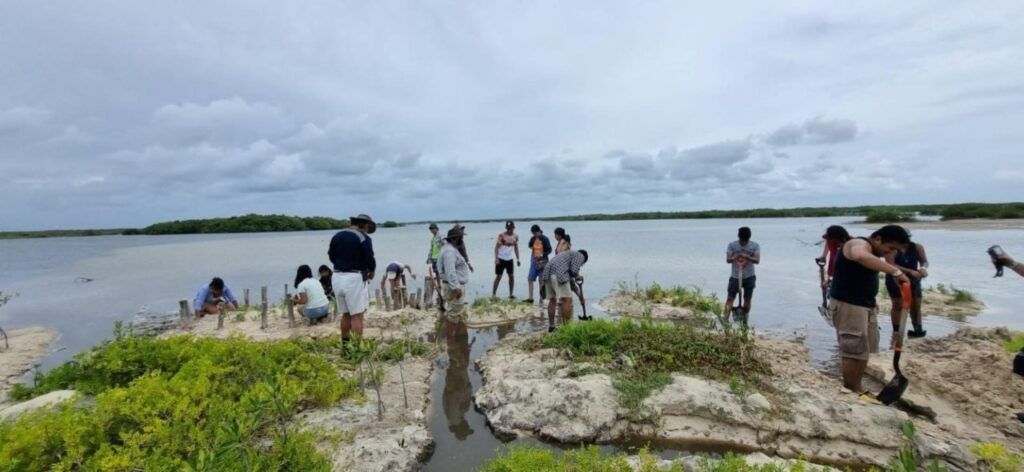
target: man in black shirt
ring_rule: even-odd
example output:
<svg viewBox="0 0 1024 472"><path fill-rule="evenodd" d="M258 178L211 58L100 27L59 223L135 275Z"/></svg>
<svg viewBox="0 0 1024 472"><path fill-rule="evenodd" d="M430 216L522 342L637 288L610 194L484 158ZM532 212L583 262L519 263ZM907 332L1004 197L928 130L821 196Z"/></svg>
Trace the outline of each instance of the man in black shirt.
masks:
<svg viewBox="0 0 1024 472"><path fill-rule="evenodd" d="M361 214L350 218L351 224L350 228L336 233L330 243L328 254L334 268L335 276L333 285L337 291L336 302L339 310L342 314L340 325L343 342L348 342L350 330L361 336L363 332L363 316L369 307L369 281L373 279L376 266L371 239L368 235L376 231L376 225L368 215Z"/></svg>
<svg viewBox="0 0 1024 472"><path fill-rule="evenodd" d="M878 273L883 272L892 276L899 284L909 283L909 279L898 268L887 263L880 258L895 251L909 243L909 235L905 229L896 225L888 225L873 233L870 238L858 238L849 240L838 252L834 271L829 308L837 333L844 386L858 394L863 392L861 382L871 353L878 353L879 335L876 300L879 287Z"/></svg>

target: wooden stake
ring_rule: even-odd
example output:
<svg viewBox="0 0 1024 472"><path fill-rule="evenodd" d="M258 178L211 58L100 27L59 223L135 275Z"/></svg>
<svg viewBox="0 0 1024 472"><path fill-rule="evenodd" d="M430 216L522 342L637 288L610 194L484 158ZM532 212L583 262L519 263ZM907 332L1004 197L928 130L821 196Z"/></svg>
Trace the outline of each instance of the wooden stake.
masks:
<svg viewBox="0 0 1024 472"><path fill-rule="evenodd" d="M192 315L189 310L188 301L186 300L180 300L179 303L180 329L188 329L191 325L191 317Z"/></svg>
<svg viewBox="0 0 1024 472"><path fill-rule="evenodd" d="M243 292L243 299L245 307L249 308L250 304L250 292L249 288L245 288Z"/></svg>
<svg viewBox="0 0 1024 472"><path fill-rule="evenodd" d="M221 330L223 327L225 314L224 316L224 310L223 306L218 314L217 330Z"/></svg>
<svg viewBox="0 0 1024 472"><path fill-rule="evenodd" d="M423 290L418 288L414 299L415 301L414 306L418 309L423 309L422 302L423 298Z"/></svg>
<svg viewBox="0 0 1024 472"><path fill-rule="evenodd" d="M294 328L295 324L294 304L292 299L286 295L286 304L289 321L289 326Z"/></svg>
<svg viewBox="0 0 1024 472"><path fill-rule="evenodd" d="M268 309L267 290L267 286L261 286L261 322L260 326L263 331L268 327L267 316L268 318Z"/></svg>
<svg viewBox="0 0 1024 472"><path fill-rule="evenodd" d="M381 311L384 311L384 305L382 305L382 297L380 289L375 289L374 293L377 309Z"/></svg>

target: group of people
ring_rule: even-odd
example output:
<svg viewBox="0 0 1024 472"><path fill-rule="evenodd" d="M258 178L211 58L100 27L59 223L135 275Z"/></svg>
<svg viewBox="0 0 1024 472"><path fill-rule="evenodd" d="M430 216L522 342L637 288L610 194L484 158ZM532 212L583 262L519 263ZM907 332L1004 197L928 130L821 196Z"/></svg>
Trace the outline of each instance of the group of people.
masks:
<svg viewBox="0 0 1024 472"><path fill-rule="evenodd" d="M350 227L335 234L330 241L327 253L333 267L325 265L319 267L318 278L314 278L311 267L305 264L298 268L294 283L296 291L291 301L301 306L300 313L316 323L326 320L330 310L330 301L335 301L340 318L340 327L343 341L347 341L352 332L362 336L365 314L370 306L369 284L375 278L377 266L371 236L378 227L370 216L362 214L350 218ZM533 303L534 283L539 280L541 297L548 300L549 330L554 330L556 307L564 320L572 318L572 294L583 281L580 270L590 257L586 250L571 250L571 239L561 227L555 230L557 245L553 247L538 225L533 225L528 246L530 251L529 298L525 301ZM456 223L442 238L435 223L428 226L432 236L427 259L427 270L444 302L441 306L447 318L455 323L463 318L465 289L469 281L469 273L473 271L465 245L465 227ZM216 277L198 290L193 304L196 318L218 313L226 307L238 310L238 299L222 279ZM508 221L504 232L499 235L495 248L495 269L494 294L503 273L509 276L509 296L514 299L514 276L513 259L519 266L519 248L514 222ZM406 275L416 278L410 265L396 261L387 265L380 282L380 290L397 300L406 284ZM585 302L580 291L581 303Z"/></svg>
<svg viewBox="0 0 1024 472"><path fill-rule="evenodd" d="M879 273L885 274L885 285L892 303L890 313L894 334L898 331L903 303L900 285L907 284L911 287L910 315L913 328L906 333L909 337L926 337L921 318L922 289L920 281L928 276L929 261L924 246L911 240L911 234L900 225L886 225L866 237L853 238L843 226L829 226L822 236L825 244L821 255L816 260L828 270L822 288L828 292L828 314L836 330L844 387L858 393L863 392L862 381L870 355L879 352L879 337L877 296L880 288ZM337 304L343 341L348 341L351 332L362 334L364 316L369 306L369 282L375 278L376 264L371 236L376 231L376 223L366 214L350 217L351 226L335 234L329 243L328 256L333 266L321 265L316 279L309 265L300 266L296 274L294 302L302 306L301 314L317 322L326 319L332 298ZM548 301L549 330L555 330L555 312L560 312L563 321L572 318L572 293L578 291L581 303L586 303L577 287L584 281L580 271L590 257L586 250L573 250L571 239L562 228L555 229L555 246L535 223L527 247L530 256L528 277L529 303L534 301L534 283L539 281L541 298ZM465 289L473 269L465 245L466 227L456 224L441 238L437 224L430 224L429 229L432 235L426 263L428 274L434 278L443 301L442 310L449 321L458 322L463 316ZM756 280L754 267L760 263L760 246L751 239L751 228L741 227L737 239L726 246L726 261L732 268L727 288L726 311L733 310L733 300L741 294L739 312L745 317L749 313ZM514 299L515 267L521 266L519 242L514 221L507 221L503 232L497 235L494 250L495 276L491 296L496 296L502 277L508 276L509 298ZM218 314L226 305L238 310L238 298L221 278L215 278L199 289L194 300L195 315ZM383 292L388 282L394 294L404 286L406 273L415 278L411 266L396 261L388 265L380 284ZM1024 267L1002 252L992 260L1023 275Z"/></svg>

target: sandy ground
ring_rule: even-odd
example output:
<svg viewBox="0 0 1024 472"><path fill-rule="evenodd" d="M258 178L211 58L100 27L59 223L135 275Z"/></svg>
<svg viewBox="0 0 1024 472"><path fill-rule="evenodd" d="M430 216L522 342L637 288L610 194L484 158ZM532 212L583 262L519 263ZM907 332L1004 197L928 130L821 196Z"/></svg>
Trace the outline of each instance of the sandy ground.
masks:
<svg viewBox="0 0 1024 472"><path fill-rule="evenodd" d="M223 329L217 330L217 316L208 315L202 318L192 320L192 326L186 329L173 329L160 334L164 337L188 333L199 336L223 338L238 334L256 341L267 341L306 336L314 338L325 337L338 334L340 330L338 321L327 321L310 326L303 316L295 314L295 327L290 326L286 310L274 307L268 310L268 326L265 330L260 328L260 311L251 309L243 314L236 312L225 316ZM377 339L401 339L407 331L410 337L416 339L433 334L437 317L437 310L420 310L409 308L389 312L376 310L372 306L364 318L364 336Z"/></svg>
<svg viewBox="0 0 1024 472"><path fill-rule="evenodd" d="M901 362L901 369L911 382L904 397L915 404L929 408L935 412L934 425L943 431L980 442L985 441L999 442L1018 452L1024 452L1024 427L1014 416L1024 408L1024 379L1012 373L1013 354L1006 351L1001 344L1012 336L1005 328L987 328L963 327L951 336L908 340ZM873 357L867 374L880 381L887 381L894 373L891 367L891 354L884 353Z"/></svg>
<svg viewBox="0 0 1024 472"><path fill-rule="evenodd" d="M966 231L981 230L1013 230L1024 229L1024 219L967 219L963 220L941 221L927 221L903 223L897 223L910 230L923 229L954 230L962 230ZM859 228L869 228L876 229L884 224L855 222L849 225Z"/></svg>
<svg viewBox="0 0 1024 472"><path fill-rule="evenodd" d="M50 352L52 344L59 336L58 332L49 328L36 326L7 331L9 345L9 349L3 349L2 341L0 341L0 401L6 398L8 390L28 371Z"/></svg>

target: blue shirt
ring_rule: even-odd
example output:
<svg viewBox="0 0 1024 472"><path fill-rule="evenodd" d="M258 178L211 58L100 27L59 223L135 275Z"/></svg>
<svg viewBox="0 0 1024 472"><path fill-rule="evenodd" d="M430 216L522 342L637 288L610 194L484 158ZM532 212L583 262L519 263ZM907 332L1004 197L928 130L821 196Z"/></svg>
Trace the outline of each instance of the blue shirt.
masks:
<svg viewBox="0 0 1024 472"><path fill-rule="evenodd" d="M371 238L365 234L356 230L347 229L338 232L332 239L329 246L328 255L336 272L374 272L376 267Z"/></svg>
<svg viewBox="0 0 1024 472"><path fill-rule="evenodd" d="M209 285L207 284L200 287L196 294L193 304L193 310L199 310L205 303L216 301L209 289ZM230 288L225 283L222 297L228 302L237 304L237 300Z"/></svg>

